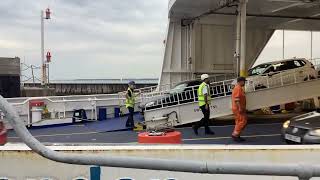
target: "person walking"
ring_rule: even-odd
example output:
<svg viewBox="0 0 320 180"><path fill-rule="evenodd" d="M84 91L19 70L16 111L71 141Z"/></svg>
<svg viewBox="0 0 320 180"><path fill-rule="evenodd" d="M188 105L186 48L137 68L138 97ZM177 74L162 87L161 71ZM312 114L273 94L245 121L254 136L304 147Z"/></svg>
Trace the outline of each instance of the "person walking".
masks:
<svg viewBox="0 0 320 180"><path fill-rule="evenodd" d="M199 87L197 92L198 94L199 107L201 110L203 114L203 118L198 122L194 124L192 128L193 128L195 134L198 135L198 129L202 126L206 127L205 128L205 134L214 135L214 132L209 128L210 112L211 96L209 84L210 84L209 75L207 74L202 74L201 77L202 83Z"/></svg>
<svg viewBox="0 0 320 180"><path fill-rule="evenodd" d="M126 122L126 127L129 128L135 128L134 124L134 120L133 118L134 114L135 98L134 90L135 86L135 82L134 81L130 81L128 85L128 89L126 93L126 99L125 103L127 110L128 108L129 113L128 118Z"/></svg>
<svg viewBox="0 0 320 180"><path fill-rule="evenodd" d="M232 139L236 142L242 142L246 140L240 136L247 124L246 104L246 98L244 89L246 79L243 77L238 77L237 79L237 83L232 92L232 110L234 115L235 121L235 126L232 135Z"/></svg>

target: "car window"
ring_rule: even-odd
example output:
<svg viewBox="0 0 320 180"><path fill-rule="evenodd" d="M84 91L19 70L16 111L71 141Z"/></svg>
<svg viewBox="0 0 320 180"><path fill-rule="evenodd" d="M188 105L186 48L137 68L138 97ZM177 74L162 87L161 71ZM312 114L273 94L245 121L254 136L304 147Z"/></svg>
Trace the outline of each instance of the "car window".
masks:
<svg viewBox="0 0 320 180"><path fill-rule="evenodd" d="M273 65L274 69L274 72L284 71L295 68L295 64L294 66L293 61L289 61L285 62L281 62Z"/></svg>
<svg viewBox="0 0 320 180"><path fill-rule="evenodd" d="M203 82L199 81L191 81L188 85L188 87L198 86Z"/></svg>
<svg viewBox="0 0 320 180"><path fill-rule="evenodd" d="M275 68L272 66L266 70L263 74L267 74L271 73L275 71Z"/></svg>
<svg viewBox="0 0 320 180"><path fill-rule="evenodd" d="M302 67L302 64L297 60L295 60L294 63L296 67Z"/></svg>
<svg viewBox="0 0 320 180"><path fill-rule="evenodd" d="M184 90L188 85L187 83L184 83L176 85L173 89L170 90L170 94L179 93L183 92Z"/></svg>
<svg viewBox="0 0 320 180"><path fill-rule="evenodd" d="M306 65L306 62L302 60L298 60L298 61L301 65L302 66Z"/></svg>
<svg viewBox="0 0 320 180"><path fill-rule="evenodd" d="M271 64L267 63L269 64L262 64L255 67L249 70L248 74L250 75L248 76L258 75L262 74Z"/></svg>

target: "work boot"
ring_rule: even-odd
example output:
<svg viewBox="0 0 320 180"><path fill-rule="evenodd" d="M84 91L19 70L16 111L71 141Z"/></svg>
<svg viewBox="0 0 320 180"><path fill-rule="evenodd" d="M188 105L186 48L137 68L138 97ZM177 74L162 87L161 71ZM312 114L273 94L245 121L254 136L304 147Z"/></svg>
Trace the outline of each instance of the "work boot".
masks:
<svg viewBox="0 0 320 180"><path fill-rule="evenodd" d="M208 135L214 135L215 134L210 128L206 128L205 130L205 134Z"/></svg>
<svg viewBox="0 0 320 180"><path fill-rule="evenodd" d="M246 141L245 139L239 136L232 136L233 141L238 142L238 143Z"/></svg>
<svg viewBox="0 0 320 180"><path fill-rule="evenodd" d="M194 131L195 135L198 135L198 127L195 125L193 125L192 128Z"/></svg>

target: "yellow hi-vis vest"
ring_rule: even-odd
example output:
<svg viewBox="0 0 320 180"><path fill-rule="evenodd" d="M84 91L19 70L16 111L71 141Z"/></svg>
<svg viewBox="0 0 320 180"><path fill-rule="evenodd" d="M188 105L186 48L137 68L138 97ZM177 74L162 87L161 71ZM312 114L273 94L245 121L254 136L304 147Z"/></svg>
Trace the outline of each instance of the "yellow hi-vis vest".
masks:
<svg viewBox="0 0 320 180"><path fill-rule="evenodd" d="M128 90L131 94L131 97L127 96L129 97L126 97L126 103L125 101L126 108L130 107L134 108L135 104L135 96L133 92L129 87Z"/></svg>
<svg viewBox="0 0 320 180"><path fill-rule="evenodd" d="M198 91L198 99L199 105L200 107L206 104L205 101L205 97L203 93L203 88L207 86L208 85L204 82L199 86ZM210 105L211 101L211 99L210 88L208 88L207 100L209 105Z"/></svg>

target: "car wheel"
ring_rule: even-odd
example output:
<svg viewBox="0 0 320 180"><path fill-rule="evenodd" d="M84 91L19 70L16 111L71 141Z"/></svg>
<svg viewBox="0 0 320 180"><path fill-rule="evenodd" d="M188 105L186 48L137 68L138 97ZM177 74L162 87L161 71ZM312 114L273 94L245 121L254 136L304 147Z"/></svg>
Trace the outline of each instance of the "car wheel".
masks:
<svg viewBox="0 0 320 180"><path fill-rule="evenodd" d="M316 78L312 76L307 76L309 77L305 77L304 80L305 81L312 80Z"/></svg>
<svg viewBox="0 0 320 180"><path fill-rule="evenodd" d="M257 86L256 85L255 90L264 89L268 87L261 85L263 86Z"/></svg>
<svg viewBox="0 0 320 180"><path fill-rule="evenodd" d="M285 140L286 144L290 144L288 145L293 144L297 144L294 142L289 140Z"/></svg>

